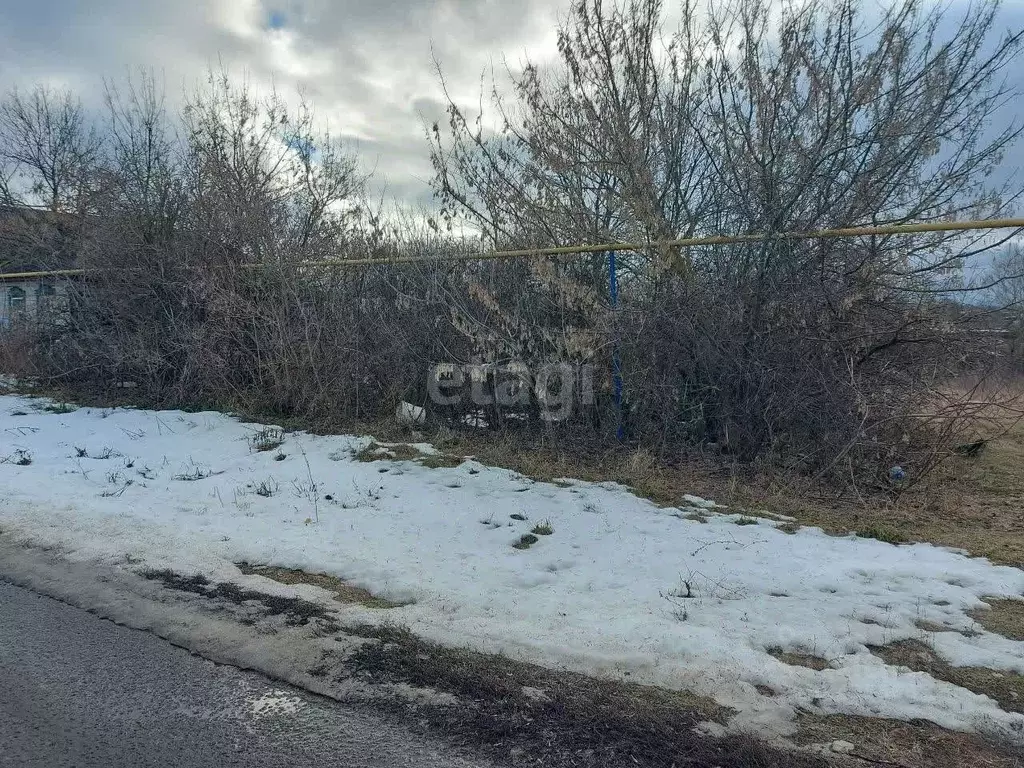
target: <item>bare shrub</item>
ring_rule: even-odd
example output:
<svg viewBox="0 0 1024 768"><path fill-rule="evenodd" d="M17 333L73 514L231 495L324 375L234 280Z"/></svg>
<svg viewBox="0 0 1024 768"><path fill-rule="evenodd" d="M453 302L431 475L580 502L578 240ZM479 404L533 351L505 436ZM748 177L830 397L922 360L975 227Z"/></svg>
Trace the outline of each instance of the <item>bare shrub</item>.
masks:
<svg viewBox="0 0 1024 768"><path fill-rule="evenodd" d="M22 324L17 324L12 327L0 330L0 372L16 378L29 378L37 372L36 361L36 329Z"/></svg>
<svg viewBox="0 0 1024 768"><path fill-rule="evenodd" d="M182 117L185 129L179 138L172 132L159 87L145 74L121 86L107 84L106 144L90 203L99 212L78 252L78 264L89 276L75 284L67 324L45 329L43 364L62 381L103 386L122 381L134 382L133 397L160 404L217 404L247 411L338 422L392 412L397 398L424 393L430 361L444 358L445 331L439 335L435 313L448 317L444 294L437 286L442 269L427 265L359 270L310 269L309 262L388 255L414 255L447 250L437 235L386 232L380 214L367 208L354 156L329 135L316 130L310 108L289 109L275 93L262 98L220 74L211 74L205 89L191 95Z"/></svg>

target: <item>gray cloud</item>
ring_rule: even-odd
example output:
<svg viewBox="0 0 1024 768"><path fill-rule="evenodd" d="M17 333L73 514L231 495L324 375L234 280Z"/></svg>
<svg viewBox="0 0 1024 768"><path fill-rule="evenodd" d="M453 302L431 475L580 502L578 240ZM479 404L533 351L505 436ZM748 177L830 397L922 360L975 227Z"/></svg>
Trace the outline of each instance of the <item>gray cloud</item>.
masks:
<svg viewBox="0 0 1024 768"><path fill-rule="evenodd" d="M163 77L172 104L199 82L208 68L223 65L235 76L243 73L256 87L274 87L287 98L302 93L333 132L351 140L363 155L366 166L376 168L379 187L407 201L428 201L430 167L422 124L443 115L443 99L432 58L442 63L453 95L475 102L481 73L503 50L517 54L529 48L542 55L550 46L555 15L568 0L442 0L435 2L384 0L372 3L355 0L213 0L207 3L170 3L158 0L113 0L89 5L68 0L40 0L5 9L0 35L0 90L41 81L72 89L92 108L101 104L103 77L119 78L133 68L151 69Z"/></svg>
<svg viewBox="0 0 1024 768"><path fill-rule="evenodd" d="M132 68L144 67L162 75L171 101L200 81L207 68L223 63L234 75L244 73L256 87L274 86L285 95L302 92L334 132L353 141L368 168L376 168L378 187L406 202L430 202L427 181L431 174L423 125L444 116L444 101L433 65L435 56L443 68L450 93L460 102L475 104L482 73L492 65L501 66L503 53L515 65L526 55L542 60L553 55L555 21L567 8L569 0L380 0L372 3L355 0L213 0L202 3L179 3L162 0L111 0L88 4L66 0L36 0L30 3L8 4L0 31L0 90L41 81L72 88L92 107L100 104L103 76L118 78ZM1024 27L1024 5L1007 3L1002 20L1010 27ZM1024 87L1024 73L1017 71L1006 74ZM1006 114L1024 115L1024 109L1014 102ZM1010 157L1007 165L1020 166L1018 157Z"/></svg>

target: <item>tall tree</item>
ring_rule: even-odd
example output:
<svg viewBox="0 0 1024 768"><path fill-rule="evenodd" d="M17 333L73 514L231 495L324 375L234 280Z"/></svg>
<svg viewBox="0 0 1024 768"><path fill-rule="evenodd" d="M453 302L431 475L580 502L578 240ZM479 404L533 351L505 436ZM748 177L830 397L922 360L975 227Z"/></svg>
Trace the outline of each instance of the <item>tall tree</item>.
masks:
<svg viewBox="0 0 1024 768"><path fill-rule="evenodd" d="M81 103L69 92L39 85L26 92L14 88L0 103L0 194L6 204L35 204L54 212L78 211L83 202L90 172L99 152L100 140L90 125Z"/></svg>

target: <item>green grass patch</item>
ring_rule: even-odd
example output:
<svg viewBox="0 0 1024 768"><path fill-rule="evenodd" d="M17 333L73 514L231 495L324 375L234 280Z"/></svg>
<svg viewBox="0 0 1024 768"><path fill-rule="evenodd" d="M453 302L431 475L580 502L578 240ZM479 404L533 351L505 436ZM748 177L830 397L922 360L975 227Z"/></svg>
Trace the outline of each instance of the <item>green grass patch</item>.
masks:
<svg viewBox="0 0 1024 768"><path fill-rule="evenodd" d="M420 450L411 445L399 443L385 446L375 442L371 442L354 454L355 460L363 462L416 460L424 456Z"/></svg>
<svg viewBox="0 0 1024 768"><path fill-rule="evenodd" d="M524 550L528 549L539 541L538 537L532 534L522 534L512 545L513 548L519 550Z"/></svg>
<svg viewBox="0 0 1024 768"><path fill-rule="evenodd" d="M51 403L43 406L42 410L54 414L64 414L71 413L77 410L78 407L65 402L60 403Z"/></svg>
<svg viewBox="0 0 1024 768"><path fill-rule="evenodd" d="M376 442L372 442L354 454L355 460L363 462L390 461L416 461L422 466L433 469L457 467L466 460L462 457L439 453L425 453L415 446L404 443L399 443L383 445Z"/></svg>
<svg viewBox="0 0 1024 768"><path fill-rule="evenodd" d="M424 456L418 461L422 466L433 469L444 468L452 468L461 465L465 460L464 458L445 454L429 454Z"/></svg>

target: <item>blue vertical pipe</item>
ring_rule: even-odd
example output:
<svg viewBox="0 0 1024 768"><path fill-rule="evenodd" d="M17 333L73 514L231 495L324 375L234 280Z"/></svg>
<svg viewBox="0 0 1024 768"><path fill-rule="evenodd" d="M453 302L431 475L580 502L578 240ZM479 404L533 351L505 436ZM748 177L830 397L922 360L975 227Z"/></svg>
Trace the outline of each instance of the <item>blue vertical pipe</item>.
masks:
<svg viewBox="0 0 1024 768"><path fill-rule="evenodd" d="M618 420L616 434L617 438L621 443L624 439L624 429L622 409L622 399L623 391L621 369L621 364L617 334L613 346L613 383L614 399ZM609 268L609 281L610 303L613 310L617 308L617 298L618 288L617 284L616 251L610 251L608 260Z"/></svg>

